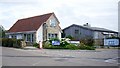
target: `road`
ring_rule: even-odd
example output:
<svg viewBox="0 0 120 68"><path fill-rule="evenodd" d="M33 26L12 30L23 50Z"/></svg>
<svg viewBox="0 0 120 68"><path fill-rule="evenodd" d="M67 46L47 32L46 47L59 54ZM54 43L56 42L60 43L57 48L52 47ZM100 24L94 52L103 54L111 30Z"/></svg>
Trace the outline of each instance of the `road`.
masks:
<svg viewBox="0 0 120 68"><path fill-rule="evenodd" d="M60 50L44 49L34 49L36 50L28 49L28 50L12 48L2 47L2 66L118 66L118 64L119 64L117 59L118 55L118 50L116 49L104 49L90 50L92 51L88 50Z"/></svg>

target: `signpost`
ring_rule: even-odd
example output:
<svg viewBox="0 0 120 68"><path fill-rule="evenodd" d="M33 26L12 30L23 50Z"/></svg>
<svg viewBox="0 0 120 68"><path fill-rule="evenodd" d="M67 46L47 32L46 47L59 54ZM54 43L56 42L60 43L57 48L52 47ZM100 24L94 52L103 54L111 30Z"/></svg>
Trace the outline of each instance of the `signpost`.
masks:
<svg viewBox="0 0 120 68"><path fill-rule="evenodd" d="M52 45L60 45L60 41L52 41Z"/></svg>
<svg viewBox="0 0 120 68"><path fill-rule="evenodd" d="M119 44L119 39L104 39L104 45L107 46L118 46Z"/></svg>

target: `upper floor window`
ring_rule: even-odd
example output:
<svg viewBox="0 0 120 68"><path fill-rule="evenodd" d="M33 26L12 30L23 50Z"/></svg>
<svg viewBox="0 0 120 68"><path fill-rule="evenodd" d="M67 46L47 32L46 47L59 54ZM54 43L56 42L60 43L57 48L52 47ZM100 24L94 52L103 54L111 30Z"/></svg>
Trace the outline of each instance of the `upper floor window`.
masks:
<svg viewBox="0 0 120 68"><path fill-rule="evenodd" d="M79 34L79 30L77 29L75 29L75 34Z"/></svg>
<svg viewBox="0 0 120 68"><path fill-rule="evenodd" d="M57 24L57 22L55 18L54 18L50 20L50 25L51 27L55 27Z"/></svg>

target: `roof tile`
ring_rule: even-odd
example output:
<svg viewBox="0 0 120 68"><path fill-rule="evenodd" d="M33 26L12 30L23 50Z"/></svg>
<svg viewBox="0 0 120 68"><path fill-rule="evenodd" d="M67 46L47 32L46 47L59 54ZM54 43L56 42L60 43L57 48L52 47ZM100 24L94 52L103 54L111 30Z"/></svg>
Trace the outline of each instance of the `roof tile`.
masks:
<svg viewBox="0 0 120 68"><path fill-rule="evenodd" d="M28 18L18 20L9 30L8 32L18 32L31 31L36 31L42 24L42 23L46 22L53 13L47 13L49 14L39 15L41 16L36 16Z"/></svg>

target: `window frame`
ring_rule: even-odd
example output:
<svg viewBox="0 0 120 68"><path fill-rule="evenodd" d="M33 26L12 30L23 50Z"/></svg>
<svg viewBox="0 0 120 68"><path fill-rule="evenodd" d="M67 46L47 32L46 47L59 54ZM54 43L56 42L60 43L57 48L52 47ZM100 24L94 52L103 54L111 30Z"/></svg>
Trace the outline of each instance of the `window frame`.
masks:
<svg viewBox="0 0 120 68"><path fill-rule="evenodd" d="M56 27L57 25L57 21L54 17L53 19L50 19L50 26L52 27Z"/></svg>
<svg viewBox="0 0 120 68"><path fill-rule="evenodd" d="M79 34L80 30L79 32L79 29L75 29L74 33L77 34Z"/></svg>

